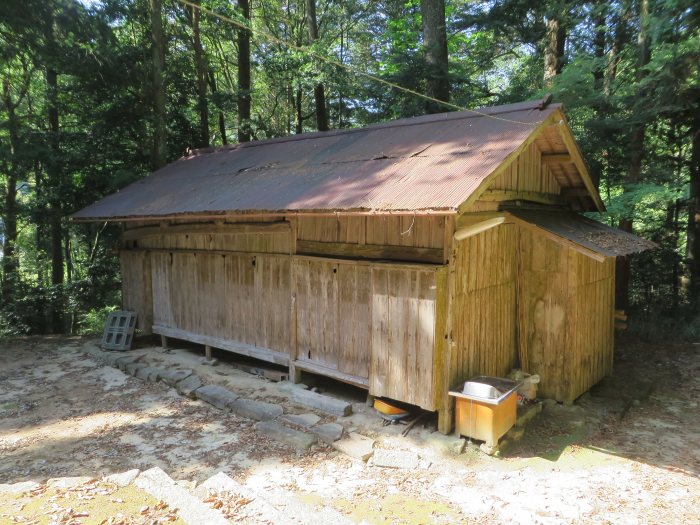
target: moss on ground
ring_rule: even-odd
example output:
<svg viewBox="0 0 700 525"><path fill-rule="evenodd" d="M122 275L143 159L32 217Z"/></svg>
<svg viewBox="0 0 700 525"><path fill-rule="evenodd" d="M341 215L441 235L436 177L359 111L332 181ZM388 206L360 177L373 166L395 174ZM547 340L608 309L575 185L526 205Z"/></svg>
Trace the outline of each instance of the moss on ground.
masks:
<svg viewBox="0 0 700 525"><path fill-rule="evenodd" d="M301 493L297 495L303 503L312 506L330 505L337 510L346 515L354 522L376 525L383 525L387 524L398 525L445 524L462 523L460 512L447 503L435 501L422 500L401 494L388 494L378 498L353 498L352 500L341 498L328 501L320 496L309 493Z"/></svg>
<svg viewBox="0 0 700 525"><path fill-rule="evenodd" d="M100 482L92 482L68 489L40 487L27 493L19 494L0 493L0 523L30 523L38 525L69 522L88 525L109 524L162 524L185 525L177 515L177 510L169 507L133 485L122 487Z"/></svg>

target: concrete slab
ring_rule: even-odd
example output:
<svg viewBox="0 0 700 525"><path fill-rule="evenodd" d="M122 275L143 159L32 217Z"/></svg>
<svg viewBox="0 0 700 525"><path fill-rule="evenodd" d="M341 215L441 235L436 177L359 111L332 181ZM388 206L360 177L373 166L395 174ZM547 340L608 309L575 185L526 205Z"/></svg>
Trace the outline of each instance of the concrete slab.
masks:
<svg viewBox="0 0 700 525"><path fill-rule="evenodd" d="M127 364L137 362L140 358L140 356L129 355L125 356L121 356L114 361L114 366L122 370L125 370Z"/></svg>
<svg viewBox="0 0 700 525"><path fill-rule="evenodd" d="M195 398L194 393L197 389L203 386L201 379L196 375L193 374L182 380L176 383L176 390L182 395L188 397Z"/></svg>
<svg viewBox="0 0 700 525"><path fill-rule="evenodd" d="M168 385L173 387L179 382L192 375L193 371L190 369L185 369L179 370L168 368L164 368L159 374L159 379Z"/></svg>
<svg viewBox="0 0 700 525"><path fill-rule="evenodd" d="M308 407L316 409L329 414L341 417L352 415L352 405L348 402L327 396L314 392L297 388L289 388L288 391L291 399L295 402Z"/></svg>
<svg viewBox="0 0 700 525"><path fill-rule="evenodd" d="M157 367L149 366L145 366L147 367L140 368L136 370L135 377L144 380L157 381L158 375L163 369Z"/></svg>
<svg viewBox="0 0 700 525"><path fill-rule="evenodd" d="M344 428L342 425L335 423L327 423L321 425L315 426L310 429L319 440L330 445L343 437Z"/></svg>
<svg viewBox="0 0 700 525"><path fill-rule="evenodd" d="M229 411L231 406L239 396L227 389L216 385L206 385L194 391L195 397L204 401L222 410Z"/></svg>
<svg viewBox="0 0 700 525"><path fill-rule="evenodd" d="M229 521L220 513L197 499L185 489L179 486L160 468L155 467L140 474L134 481L134 485L149 493L153 497L166 503L172 508L177 508L179 516L189 525L230 525Z"/></svg>
<svg viewBox="0 0 700 525"><path fill-rule="evenodd" d="M334 442L332 445L335 449L349 456L362 461L365 462L373 455L375 441L363 435L355 433L349 433L348 437Z"/></svg>
<svg viewBox="0 0 700 525"><path fill-rule="evenodd" d="M316 442L316 438L312 434L292 429L273 421L261 421L255 425L255 430L273 439L284 443L295 448L303 450L307 450Z"/></svg>
<svg viewBox="0 0 700 525"><path fill-rule="evenodd" d="M302 414L288 414L283 416L282 419L294 425L295 425L307 428L312 427L318 423L321 419L318 415L311 413L306 413Z"/></svg>
<svg viewBox="0 0 700 525"><path fill-rule="evenodd" d="M523 427L538 415L542 410L543 404L539 402L525 407L518 407L518 411L515 426L518 427Z"/></svg>
<svg viewBox="0 0 700 525"><path fill-rule="evenodd" d="M12 484L0 484L0 494L21 494L35 489L41 486L40 484L32 481L25 481Z"/></svg>
<svg viewBox="0 0 700 525"><path fill-rule="evenodd" d="M125 357L123 352L110 351L110 352L107 351L103 352L98 350L97 352L89 352L94 356L100 360L100 361L109 366L117 367L116 363L118 359Z"/></svg>
<svg viewBox="0 0 700 525"><path fill-rule="evenodd" d="M112 474L104 477L103 479L105 482L114 484L120 487L125 487L132 483L139 474L141 470L137 469L133 469L128 471L121 473Z"/></svg>
<svg viewBox="0 0 700 525"><path fill-rule="evenodd" d="M243 417L260 421L265 421L273 419L282 415L284 411L280 405L244 398L238 398L229 405L232 412Z"/></svg>
<svg viewBox="0 0 700 525"><path fill-rule="evenodd" d="M77 477L72 477L52 478L47 481L46 485L49 487L65 489L73 488L86 483L92 480L93 478L86 476L75 476Z"/></svg>
<svg viewBox="0 0 700 525"><path fill-rule="evenodd" d="M224 492L242 497L250 501L246 505L240 508L236 517L236 523L270 523L284 525L298 525L297 521L291 519L277 509L265 499L263 495L259 494L254 490L244 486L234 480L224 473L220 472L205 481L195 489L194 494L201 499L205 499L211 491L220 493Z"/></svg>
<svg viewBox="0 0 700 525"><path fill-rule="evenodd" d="M126 363L123 369L126 373L132 376L136 377L137 371L143 368L147 368L147 365L143 363L136 362Z"/></svg>
<svg viewBox="0 0 700 525"><path fill-rule="evenodd" d="M413 470L419 468L421 465L421 461L419 455L413 452L402 450L397 450L375 449L371 460L373 465L378 467L404 469L409 469Z"/></svg>

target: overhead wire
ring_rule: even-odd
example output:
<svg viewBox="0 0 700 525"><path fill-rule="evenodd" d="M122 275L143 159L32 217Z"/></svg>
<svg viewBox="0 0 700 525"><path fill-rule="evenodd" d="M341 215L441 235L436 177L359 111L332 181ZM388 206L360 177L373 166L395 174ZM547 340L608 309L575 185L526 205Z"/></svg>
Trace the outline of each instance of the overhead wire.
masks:
<svg viewBox="0 0 700 525"><path fill-rule="evenodd" d="M481 116L501 121L534 127L540 122L525 122L506 118L457 105L425 94L395 83L373 74L359 70L338 60L333 59L316 52L308 47L300 46L284 40L266 31L254 28L240 21L204 7L189 0L176 0L180 3L231 24L239 28L250 32L251 34L261 36L270 41L300 52L319 60L346 70L354 74L361 76L403 92L443 106L451 109L469 112Z"/></svg>

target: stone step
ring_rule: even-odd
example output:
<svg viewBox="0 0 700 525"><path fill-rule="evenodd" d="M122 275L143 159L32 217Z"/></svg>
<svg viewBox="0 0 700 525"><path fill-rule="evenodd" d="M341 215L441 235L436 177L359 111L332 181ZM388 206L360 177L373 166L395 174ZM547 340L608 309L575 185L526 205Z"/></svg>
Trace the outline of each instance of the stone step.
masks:
<svg viewBox="0 0 700 525"><path fill-rule="evenodd" d="M164 501L170 507L177 510L180 517L187 525L228 525L232 523L218 511L212 508L196 497L184 488L178 485L161 468L155 467L149 470L142 472L134 479L133 484L148 493L156 499Z"/></svg>
<svg viewBox="0 0 700 525"><path fill-rule="evenodd" d="M296 525L356 525L353 521L331 507L323 505L309 505L300 501L294 492L274 486L266 486L260 489L256 488L245 487L257 494L264 494L264 499L268 504L272 506L280 513L286 517L285 523L290 523Z"/></svg>
<svg viewBox="0 0 700 525"><path fill-rule="evenodd" d="M255 491L238 483L223 472L219 472L201 484L194 490L193 495L201 500L207 499L211 491L219 493L225 492L251 501L240 508L240 516L237 516L236 523L246 524L270 523L282 525L296 525L296 522L289 518L273 506L261 495Z"/></svg>
<svg viewBox="0 0 700 525"><path fill-rule="evenodd" d="M283 389L287 391L291 400L298 404L321 411L328 414L340 417L348 416L352 414L352 405L348 402L301 388L293 385L284 385Z"/></svg>
<svg viewBox="0 0 700 525"><path fill-rule="evenodd" d="M304 432L287 427L275 421L261 421L255 425L255 430L275 440L279 441L299 450L308 450L316 441L316 437L310 433Z"/></svg>

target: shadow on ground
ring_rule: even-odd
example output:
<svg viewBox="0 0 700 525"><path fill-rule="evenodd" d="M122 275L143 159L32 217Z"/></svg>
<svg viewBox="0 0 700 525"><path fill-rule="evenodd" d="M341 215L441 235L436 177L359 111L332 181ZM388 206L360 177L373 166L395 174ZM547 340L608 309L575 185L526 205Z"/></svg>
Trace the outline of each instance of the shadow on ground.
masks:
<svg viewBox="0 0 700 525"><path fill-rule="evenodd" d="M616 350L614 375L605 379L571 406L546 403L541 415L528 426L522 439L503 451L503 458L516 459L539 458L553 462L559 461L568 452L582 457L592 452L629 459L657 467L684 472L694 476L700 476L700 448L697 441L700 434L700 422L697 417L700 388L700 345L688 344L654 346L640 342L626 341Z"/></svg>

